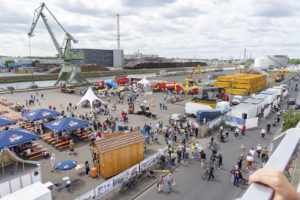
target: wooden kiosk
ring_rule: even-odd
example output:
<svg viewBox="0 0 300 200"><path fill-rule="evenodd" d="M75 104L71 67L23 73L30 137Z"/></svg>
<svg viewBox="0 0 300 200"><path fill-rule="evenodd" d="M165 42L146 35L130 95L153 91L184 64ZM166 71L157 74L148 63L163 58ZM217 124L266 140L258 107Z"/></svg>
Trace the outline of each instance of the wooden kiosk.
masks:
<svg viewBox="0 0 300 200"><path fill-rule="evenodd" d="M138 163L143 160L143 152L144 138L143 134L139 131L133 132L120 132L112 134L103 139L97 140L94 142L93 149L94 153L93 154L93 159L94 165L97 169L97 172L101 174L104 178L108 178L115 175L120 173Z"/></svg>

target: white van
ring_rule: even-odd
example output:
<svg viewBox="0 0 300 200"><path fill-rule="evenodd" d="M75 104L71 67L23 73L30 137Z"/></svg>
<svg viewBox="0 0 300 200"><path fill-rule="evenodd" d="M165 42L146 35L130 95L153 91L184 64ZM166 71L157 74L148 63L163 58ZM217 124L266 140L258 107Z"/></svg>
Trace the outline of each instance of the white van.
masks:
<svg viewBox="0 0 300 200"><path fill-rule="evenodd" d="M203 104L188 102L185 105L185 114L188 116L192 116L196 117L196 114L198 110L208 110L212 109L211 106Z"/></svg>

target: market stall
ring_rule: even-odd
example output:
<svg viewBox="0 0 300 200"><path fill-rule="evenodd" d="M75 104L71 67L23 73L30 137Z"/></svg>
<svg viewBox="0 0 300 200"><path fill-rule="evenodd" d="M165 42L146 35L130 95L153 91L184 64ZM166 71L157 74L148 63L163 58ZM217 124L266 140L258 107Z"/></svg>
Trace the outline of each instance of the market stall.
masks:
<svg viewBox="0 0 300 200"><path fill-rule="evenodd" d="M113 176L120 173L138 163L143 160L143 155L144 137L139 130L134 132L125 132L117 134L113 134L112 136L104 139L98 140L94 142L93 151L94 151L93 155L93 159L94 165L97 169L97 172L101 174L105 178Z"/></svg>

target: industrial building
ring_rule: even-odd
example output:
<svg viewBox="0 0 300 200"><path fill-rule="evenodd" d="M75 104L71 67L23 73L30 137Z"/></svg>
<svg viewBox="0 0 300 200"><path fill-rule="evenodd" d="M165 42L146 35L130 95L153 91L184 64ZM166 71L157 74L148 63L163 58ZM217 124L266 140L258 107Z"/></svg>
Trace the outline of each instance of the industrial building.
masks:
<svg viewBox="0 0 300 200"><path fill-rule="evenodd" d="M288 59L289 58L285 55L264 55L266 56L259 57L255 59L254 68L261 68L265 69L270 68L276 68L287 67Z"/></svg>
<svg viewBox="0 0 300 200"><path fill-rule="evenodd" d="M71 63L74 64L79 64L83 65L88 64L97 64L106 67L119 67L117 68L123 67L124 63L124 55L123 50L114 50L94 49L72 49L72 51L85 53L84 54L84 59L82 60L72 60Z"/></svg>

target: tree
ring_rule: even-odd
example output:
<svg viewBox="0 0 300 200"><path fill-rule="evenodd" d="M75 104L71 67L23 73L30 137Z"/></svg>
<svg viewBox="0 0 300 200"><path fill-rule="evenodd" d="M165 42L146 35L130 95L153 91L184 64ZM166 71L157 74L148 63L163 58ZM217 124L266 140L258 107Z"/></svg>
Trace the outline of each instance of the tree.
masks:
<svg viewBox="0 0 300 200"><path fill-rule="evenodd" d="M284 131L288 129L296 127L296 126L300 120L300 112L294 112L294 109L292 108L290 108L283 116L284 121L283 130Z"/></svg>
<svg viewBox="0 0 300 200"><path fill-rule="evenodd" d="M15 63L15 61L13 60L7 60L5 61L5 65L8 69L8 64L11 63Z"/></svg>

